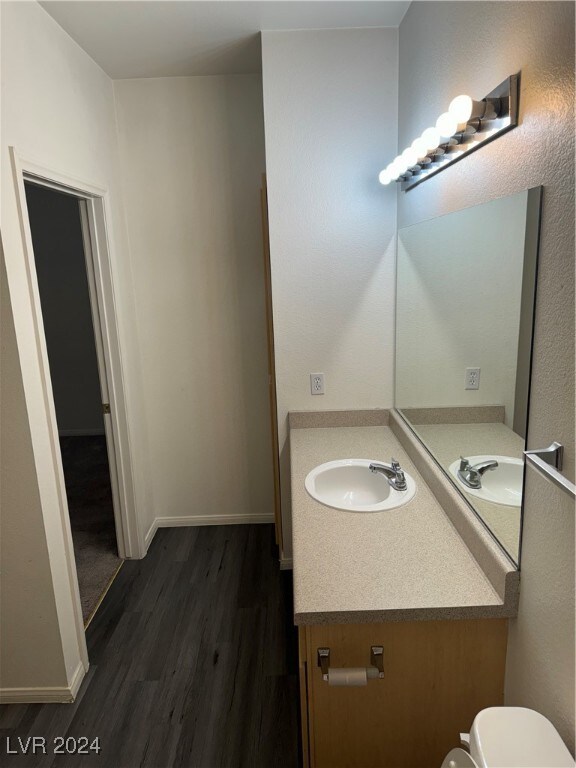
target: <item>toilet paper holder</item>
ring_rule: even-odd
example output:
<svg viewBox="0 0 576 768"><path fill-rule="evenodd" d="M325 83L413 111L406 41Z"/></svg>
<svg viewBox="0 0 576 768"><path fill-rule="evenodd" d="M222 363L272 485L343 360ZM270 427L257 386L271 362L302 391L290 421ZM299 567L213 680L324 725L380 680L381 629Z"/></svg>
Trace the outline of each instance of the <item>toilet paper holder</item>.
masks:
<svg viewBox="0 0 576 768"><path fill-rule="evenodd" d="M371 646L370 651L370 668L377 670L378 674L377 675L378 678L384 678L383 655L383 646ZM327 682L329 678L328 678L330 663L330 648L324 647L317 649L317 661L318 665L321 669L323 680ZM369 675L371 678L373 675Z"/></svg>

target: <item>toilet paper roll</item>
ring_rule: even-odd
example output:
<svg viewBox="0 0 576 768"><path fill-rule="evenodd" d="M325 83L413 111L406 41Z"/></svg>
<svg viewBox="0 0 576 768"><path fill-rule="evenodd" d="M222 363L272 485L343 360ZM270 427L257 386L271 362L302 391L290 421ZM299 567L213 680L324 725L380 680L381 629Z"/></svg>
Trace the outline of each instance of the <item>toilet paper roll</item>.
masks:
<svg viewBox="0 0 576 768"><path fill-rule="evenodd" d="M359 668L334 668L330 667L328 671L328 684L331 686L346 686L348 687L367 686L367 672L365 667Z"/></svg>

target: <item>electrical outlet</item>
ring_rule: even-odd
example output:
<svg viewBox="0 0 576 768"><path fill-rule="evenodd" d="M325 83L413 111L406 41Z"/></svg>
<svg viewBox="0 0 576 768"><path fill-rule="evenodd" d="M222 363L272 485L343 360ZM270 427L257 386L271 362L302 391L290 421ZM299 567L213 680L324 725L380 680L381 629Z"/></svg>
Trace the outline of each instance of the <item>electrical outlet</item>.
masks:
<svg viewBox="0 0 576 768"><path fill-rule="evenodd" d="M321 395L325 394L324 381L324 373L310 373L310 387L312 395Z"/></svg>
<svg viewBox="0 0 576 768"><path fill-rule="evenodd" d="M465 390L478 390L480 382L480 373L481 369L478 367L473 367L465 369Z"/></svg>

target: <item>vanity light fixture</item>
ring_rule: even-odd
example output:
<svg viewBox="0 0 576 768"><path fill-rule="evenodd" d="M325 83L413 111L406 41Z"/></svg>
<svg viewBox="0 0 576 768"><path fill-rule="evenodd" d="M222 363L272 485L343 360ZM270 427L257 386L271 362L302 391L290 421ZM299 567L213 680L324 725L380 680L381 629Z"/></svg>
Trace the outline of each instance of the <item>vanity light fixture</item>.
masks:
<svg viewBox="0 0 576 768"><path fill-rule="evenodd" d="M404 191L411 189L517 125L518 121L519 74L510 76L479 102L466 95L460 95L452 100L447 111L440 115L434 126L426 129L420 136L379 174L379 181L384 185L394 182L401 183Z"/></svg>

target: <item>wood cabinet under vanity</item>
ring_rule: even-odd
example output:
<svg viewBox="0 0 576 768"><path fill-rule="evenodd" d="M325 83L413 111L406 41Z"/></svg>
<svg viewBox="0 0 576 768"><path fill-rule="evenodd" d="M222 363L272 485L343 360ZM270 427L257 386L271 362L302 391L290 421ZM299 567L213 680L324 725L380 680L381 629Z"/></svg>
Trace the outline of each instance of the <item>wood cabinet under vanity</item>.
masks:
<svg viewBox="0 0 576 768"><path fill-rule="evenodd" d="M311 768L440 768L446 753L458 745L460 732L468 732L477 713L484 708L503 705L508 618L516 615L519 574L475 517L452 501L448 490L444 493L412 447L394 414L383 411L290 414L294 589L294 618L299 634L300 692L304 766ZM350 511L318 501L309 479L325 466L390 461L394 457L417 490L404 504L376 513Z"/></svg>
<svg viewBox="0 0 576 768"><path fill-rule="evenodd" d="M457 743L459 733L468 731L476 713L485 707L502 705L508 619L477 619L473 620L405 621L365 624L338 624L299 626L299 650L302 734L304 765L310 768L429 768L440 766L444 757ZM318 661L318 648L327 648L330 652L330 664L337 668L369 666L371 646L381 646L384 676L369 679L364 687L331 686L324 679Z"/></svg>

